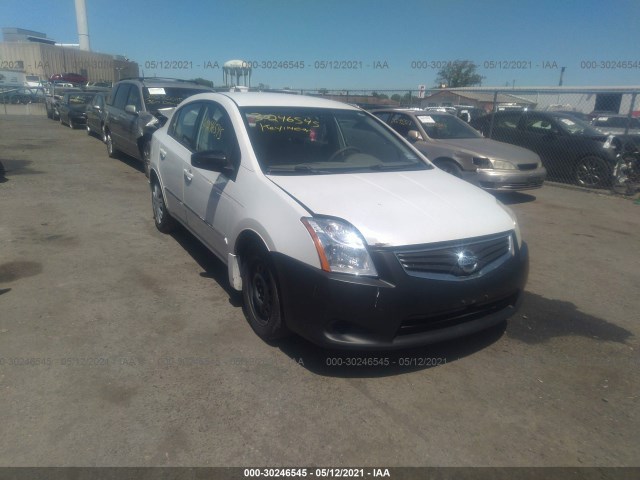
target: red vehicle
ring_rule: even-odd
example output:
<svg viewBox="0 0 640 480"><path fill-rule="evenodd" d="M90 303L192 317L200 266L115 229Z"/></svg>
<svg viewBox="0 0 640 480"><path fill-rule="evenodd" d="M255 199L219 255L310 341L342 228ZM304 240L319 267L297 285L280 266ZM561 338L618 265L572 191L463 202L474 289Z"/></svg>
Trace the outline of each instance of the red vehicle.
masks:
<svg viewBox="0 0 640 480"><path fill-rule="evenodd" d="M54 74L49 77L50 82L67 82L75 84L82 84L87 83L88 79L84 76L76 73L64 73L60 74Z"/></svg>

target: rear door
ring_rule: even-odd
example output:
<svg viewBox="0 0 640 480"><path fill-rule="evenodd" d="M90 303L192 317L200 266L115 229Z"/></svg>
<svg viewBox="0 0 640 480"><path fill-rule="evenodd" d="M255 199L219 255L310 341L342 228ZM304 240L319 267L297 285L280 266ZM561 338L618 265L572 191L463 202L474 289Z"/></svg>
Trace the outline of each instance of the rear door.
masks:
<svg viewBox="0 0 640 480"><path fill-rule="evenodd" d="M128 97L131 85L127 83L124 83L119 85L114 93L112 103L108 111L108 119L107 121L109 130L111 133L114 146L119 149L122 149L125 144L124 136L126 120L126 116L124 110Z"/></svg>
<svg viewBox="0 0 640 480"><path fill-rule="evenodd" d="M165 136L157 135L158 143L158 166L163 184L168 208L172 215L186 224L187 220L184 204L184 187L190 166L190 158L195 149L195 138L197 126L203 105L201 102L194 102L186 105L176 111L173 115Z"/></svg>

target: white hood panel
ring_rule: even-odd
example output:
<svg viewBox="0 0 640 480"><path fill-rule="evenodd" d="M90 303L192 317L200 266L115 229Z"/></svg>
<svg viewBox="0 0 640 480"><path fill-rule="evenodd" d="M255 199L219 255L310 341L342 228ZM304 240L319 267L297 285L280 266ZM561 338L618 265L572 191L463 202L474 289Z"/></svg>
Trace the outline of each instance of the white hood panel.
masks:
<svg viewBox="0 0 640 480"><path fill-rule="evenodd" d="M401 246L461 239L506 231L514 228L514 223L508 213L498 205L494 197L480 189L439 170L434 170L402 172L382 172L355 174L288 176L271 176L267 177L296 199L315 214L339 217L353 224L362 234L370 246Z"/></svg>

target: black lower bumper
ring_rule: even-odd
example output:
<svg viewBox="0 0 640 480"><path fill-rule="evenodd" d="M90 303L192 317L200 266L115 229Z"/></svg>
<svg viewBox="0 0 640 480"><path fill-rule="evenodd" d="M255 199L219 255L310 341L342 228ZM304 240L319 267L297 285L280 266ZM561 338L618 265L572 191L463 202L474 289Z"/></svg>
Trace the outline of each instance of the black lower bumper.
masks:
<svg viewBox="0 0 640 480"><path fill-rule="evenodd" d="M529 262L527 245L523 243L511 259L486 274L474 278L449 280L421 278L407 274L397 260L394 253L389 251L370 252L380 275L377 279L325 272L278 253L272 254L281 293L285 322L290 329L311 341L324 347L361 350L381 350L414 347L442 341L474 333L501 323L517 311L527 279Z"/></svg>

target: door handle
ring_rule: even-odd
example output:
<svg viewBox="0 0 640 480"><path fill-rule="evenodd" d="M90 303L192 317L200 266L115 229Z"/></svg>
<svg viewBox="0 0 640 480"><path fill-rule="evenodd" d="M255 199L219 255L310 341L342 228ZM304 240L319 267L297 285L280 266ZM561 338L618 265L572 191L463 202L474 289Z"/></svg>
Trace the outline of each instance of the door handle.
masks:
<svg viewBox="0 0 640 480"><path fill-rule="evenodd" d="M162 148L159 149L160 159L163 160L164 160L167 154L167 152Z"/></svg>
<svg viewBox="0 0 640 480"><path fill-rule="evenodd" d="M186 180L190 182L192 180L193 176L193 174L186 169L183 170Z"/></svg>

